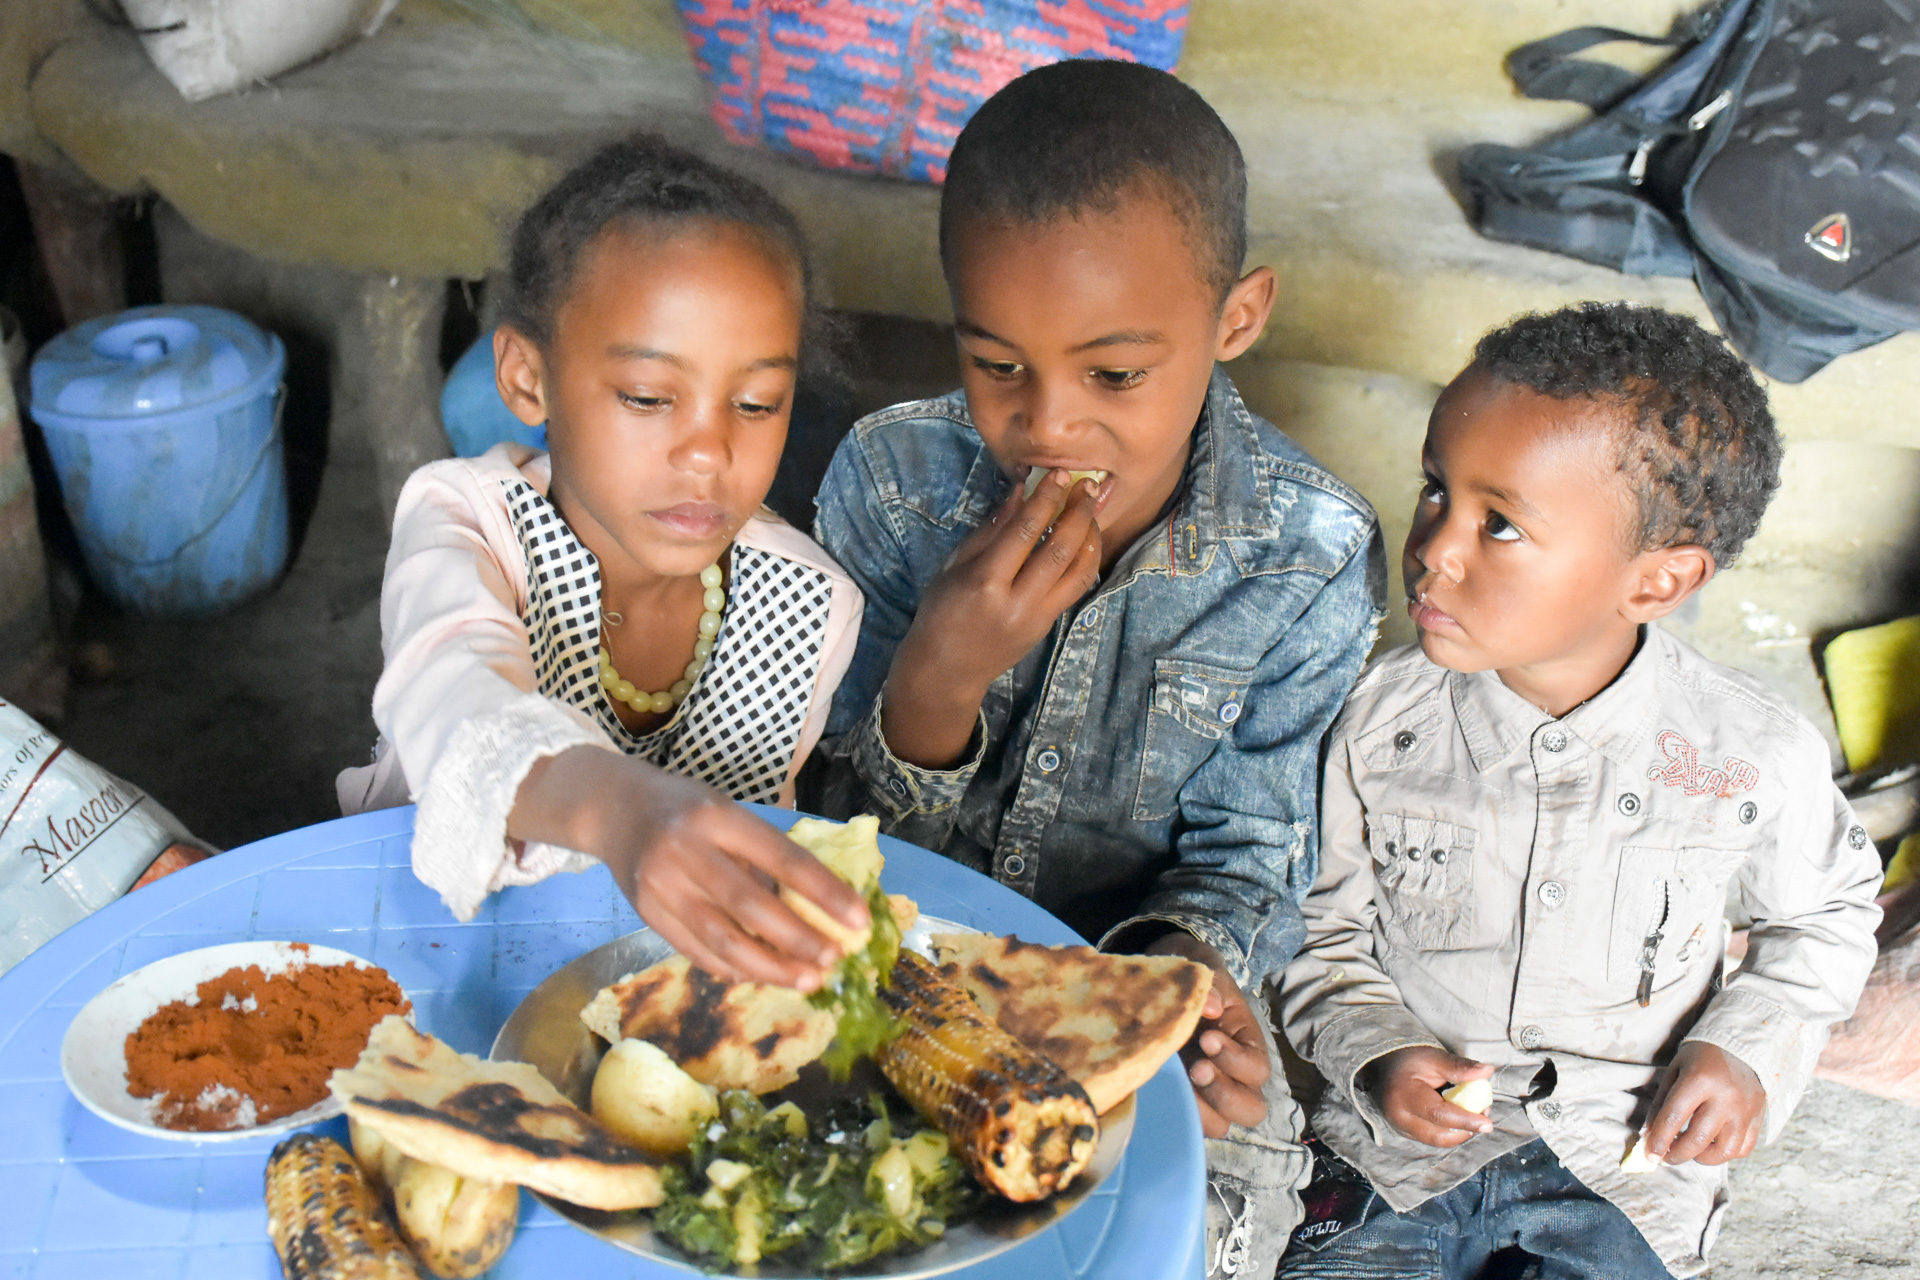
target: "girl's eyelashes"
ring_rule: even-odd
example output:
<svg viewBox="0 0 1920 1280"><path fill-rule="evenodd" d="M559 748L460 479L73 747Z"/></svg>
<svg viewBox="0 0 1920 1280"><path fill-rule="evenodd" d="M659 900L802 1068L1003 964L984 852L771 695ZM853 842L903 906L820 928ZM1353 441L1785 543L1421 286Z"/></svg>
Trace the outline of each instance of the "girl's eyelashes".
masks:
<svg viewBox="0 0 1920 1280"><path fill-rule="evenodd" d="M1138 385L1147 375L1146 369L1095 369L1092 376L1107 390L1125 390Z"/></svg>
<svg viewBox="0 0 1920 1280"><path fill-rule="evenodd" d="M749 401L734 401L735 411L746 417L761 418L772 416L778 413L784 405L784 397L768 403Z"/></svg>
<svg viewBox="0 0 1920 1280"><path fill-rule="evenodd" d="M1486 519L1486 529L1488 536L1498 541L1511 542L1521 540L1521 531L1497 511L1488 511Z"/></svg>
<svg viewBox="0 0 1920 1280"><path fill-rule="evenodd" d="M617 398L625 407L642 412L657 412L671 405L671 399L667 397L616 391Z"/></svg>
<svg viewBox="0 0 1920 1280"><path fill-rule="evenodd" d="M1446 494L1444 486L1439 480L1428 474L1423 474L1419 477L1421 484L1418 494L1419 501L1438 503L1444 501Z"/></svg>

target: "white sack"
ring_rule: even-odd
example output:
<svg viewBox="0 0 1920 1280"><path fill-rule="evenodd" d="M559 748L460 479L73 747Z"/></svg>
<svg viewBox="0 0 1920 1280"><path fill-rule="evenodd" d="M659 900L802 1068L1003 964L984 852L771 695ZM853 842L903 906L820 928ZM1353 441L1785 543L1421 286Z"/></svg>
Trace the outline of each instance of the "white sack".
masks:
<svg viewBox="0 0 1920 1280"><path fill-rule="evenodd" d="M121 0L122 8L151 59L188 101L197 101L234 90L305 63L361 35L372 35L398 0Z"/></svg>

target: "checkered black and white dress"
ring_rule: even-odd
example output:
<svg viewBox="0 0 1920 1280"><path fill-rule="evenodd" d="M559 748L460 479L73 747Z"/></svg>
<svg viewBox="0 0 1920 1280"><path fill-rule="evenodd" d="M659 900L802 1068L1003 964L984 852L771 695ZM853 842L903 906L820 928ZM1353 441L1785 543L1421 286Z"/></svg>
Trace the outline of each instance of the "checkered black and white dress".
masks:
<svg viewBox="0 0 1920 1280"><path fill-rule="evenodd" d="M651 732L637 734L621 723L597 676L601 611L599 565L545 496L523 480L507 487L507 511L524 551L527 568L527 601L523 619L529 636L538 692L584 712L622 749L671 771L701 779L739 801L774 802L785 784L812 705L825 648L834 581L823 570L761 548L736 544L730 552L728 600L711 658L668 722Z"/></svg>

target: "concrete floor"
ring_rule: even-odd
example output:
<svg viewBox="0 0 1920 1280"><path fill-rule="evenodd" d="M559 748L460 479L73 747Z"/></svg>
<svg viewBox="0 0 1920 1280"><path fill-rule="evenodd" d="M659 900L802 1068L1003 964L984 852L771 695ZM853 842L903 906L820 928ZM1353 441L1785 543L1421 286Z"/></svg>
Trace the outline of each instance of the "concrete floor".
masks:
<svg viewBox="0 0 1920 1280"><path fill-rule="evenodd" d="M147 789L204 839L227 848L337 815L332 778L341 767L364 760L375 736L367 708L380 667L378 600L386 534L366 444L335 434L305 537L290 571L272 591L225 616L201 621L151 621L120 614L90 596L81 611L76 642L91 673L75 683L62 733L73 748ZM1781 1140L1735 1170L1733 1206L1715 1252L1715 1280L1836 1275L1919 1279L1920 1111L1817 1081ZM907 378L861 384L855 403L861 410L944 381L938 333L865 325L857 336L879 367L912 370Z"/></svg>

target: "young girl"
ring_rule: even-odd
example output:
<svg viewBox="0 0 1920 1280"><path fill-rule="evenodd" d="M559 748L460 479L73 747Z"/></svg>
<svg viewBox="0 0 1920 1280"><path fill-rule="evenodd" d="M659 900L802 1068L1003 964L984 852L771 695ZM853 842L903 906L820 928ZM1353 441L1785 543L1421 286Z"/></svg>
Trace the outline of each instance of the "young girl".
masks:
<svg viewBox="0 0 1920 1280"><path fill-rule="evenodd" d="M548 424L550 454L511 444L421 468L400 494L381 599L385 664L372 709L381 736L372 765L340 774L344 813L418 801L412 866L460 919L471 918L490 891L603 861L646 921L698 965L721 978L815 987L838 953L776 897L786 885L856 928L866 924L865 904L827 869L733 800L792 804L793 777L818 738L858 633L862 596L818 546L762 507L783 449L811 300L802 236L790 213L757 186L648 136L608 146L563 179L523 217L512 239L509 306L494 341L500 394L523 421Z"/></svg>

